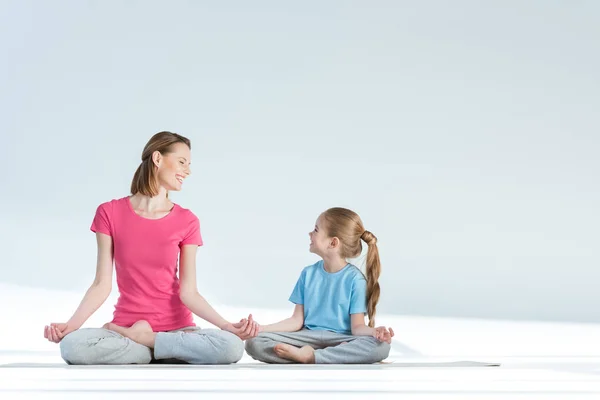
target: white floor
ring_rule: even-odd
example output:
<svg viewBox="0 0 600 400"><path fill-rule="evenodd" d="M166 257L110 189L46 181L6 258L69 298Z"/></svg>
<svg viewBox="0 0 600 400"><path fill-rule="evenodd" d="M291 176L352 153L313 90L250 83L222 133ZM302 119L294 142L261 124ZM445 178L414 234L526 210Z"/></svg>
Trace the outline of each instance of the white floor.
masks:
<svg viewBox="0 0 600 400"><path fill-rule="evenodd" d="M270 366L254 362L246 356L240 363L232 366L171 366L67 367L60 358L57 345L44 341L43 324L68 317L79 301L80 294L43 291L0 285L0 302L8 306L0 308L0 320L6 322L0 332L0 400L31 398L40 399L170 399L176 394L177 398L304 399L360 398L431 399L600 399L600 324L553 323L481 320L382 315L378 319L378 324L394 326L396 334L389 360L390 364L351 366ZM227 318L234 320L252 311L258 321L274 321L287 316L287 311L234 308L217 305L217 309ZM99 326L110 318L113 304L105 304L85 326ZM460 361L500 363L501 367L459 366L450 363Z"/></svg>
<svg viewBox="0 0 600 400"><path fill-rule="evenodd" d="M306 398L314 399L347 398L364 398L374 395L378 398L423 399L600 399L600 357L525 358L495 357L494 361L502 363L500 367L462 367L449 363L444 366L440 363L461 360L457 358L407 358L383 365L359 366L272 366L256 363L244 357L240 364L229 366L167 366L153 365L142 367L127 366L67 367L55 354L20 354L16 353L0 355L0 399L38 398L49 399L91 399L172 398L233 398L253 399ZM437 366L425 366L435 362Z"/></svg>

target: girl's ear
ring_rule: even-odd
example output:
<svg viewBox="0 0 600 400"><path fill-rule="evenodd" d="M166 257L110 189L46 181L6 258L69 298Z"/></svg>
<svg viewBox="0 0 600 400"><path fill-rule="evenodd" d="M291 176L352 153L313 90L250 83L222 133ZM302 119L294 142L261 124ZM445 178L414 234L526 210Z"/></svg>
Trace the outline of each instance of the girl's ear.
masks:
<svg viewBox="0 0 600 400"><path fill-rule="evenodd" d="M333 237L330 242L330 248L336 249L335 248L339 247L340 243L339 239L337 237Z"/></svg>

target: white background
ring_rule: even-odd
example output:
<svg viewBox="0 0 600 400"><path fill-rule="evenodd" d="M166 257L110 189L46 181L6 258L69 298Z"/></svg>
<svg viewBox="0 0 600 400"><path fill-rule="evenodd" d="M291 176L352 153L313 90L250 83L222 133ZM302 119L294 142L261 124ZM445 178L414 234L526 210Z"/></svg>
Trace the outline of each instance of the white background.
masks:
<svg viewBox="0 0 600 400"><path fill-rule="evenodd" d="M175 131L192 139L193 175L173 198L200 217L205 246L198 251L199 289L210 301L235 307L291 309L287 299L302 268L318 260L308 252L308 235L319 213L333 205L353 208L379 240L383 267L381 314L586 322L600 322L599 187L600 5L593 1L411 2L381 1L226 2L158 1L0 1L0 169L0 190L0 283L83 294L93 278L96 255L94 235L89 229L97 204L126 195L145 142L159 130Z"/></svg>

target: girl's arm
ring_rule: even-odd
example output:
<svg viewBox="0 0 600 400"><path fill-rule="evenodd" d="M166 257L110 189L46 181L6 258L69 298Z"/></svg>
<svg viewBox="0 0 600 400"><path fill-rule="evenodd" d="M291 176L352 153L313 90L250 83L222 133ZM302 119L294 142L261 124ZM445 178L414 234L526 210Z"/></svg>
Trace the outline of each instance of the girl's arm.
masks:
<svg viewBox="0 0 600 400"><path fill-rule="evenodd" d="M181 250L180 255L179 275L180 281L180 298L184 305L190 309L195 315L224 330L230 331L243 339L256 336L258 328L258 325L252 319L251 314L247 320L243 320L238 323L233 324L223 318L199 293L197 289L196 272L196 257L197 245L184 245Z"/></svg>
<svg viewBox="0 0 600 400"><path fill-rule="evenodd" d="M292 316L286 319L276 323L268 325L264 325L260 327L260 332L292 332L299 331L303 327L304 323L304 309L302 304L296 304L294 311Z"/></svg>
<svg viewBox="0 0 600 400"><path fill-rule="evenodd" d="M94 281L84 296L80 304L70 319L65 323L53 323L45 327L44 336L49 340L57 343L66 335L71 332L80 328L85 322L106 300L110 294L112 287L113 255L113 242L112 237L102 233L96 233L97 243L97 260L96 273Z"/></svg>
<svg viewBox="0 0 600 400"><path fill-rule="evenodd" d="M351 327L352 335L357 336L371 336L375 337L378 341L384 341L391 344L391 339L394 335L393 329L389 327L389 329L383 326L375 328L371 328L365 324L365 318L363 313L359 313L355 314L351 314Z"/></svg>

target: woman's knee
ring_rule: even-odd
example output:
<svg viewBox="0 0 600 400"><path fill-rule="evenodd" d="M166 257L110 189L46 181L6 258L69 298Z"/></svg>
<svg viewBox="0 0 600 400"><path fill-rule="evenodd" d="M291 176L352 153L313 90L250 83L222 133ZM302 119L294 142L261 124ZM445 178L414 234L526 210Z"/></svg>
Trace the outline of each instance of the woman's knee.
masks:
<svg viewBox="0 0 600 400"><path fill-rule="evenodd" d="M222 356L219 363L225 364L229 364L236 363L242 358L244 351L244 344L242 340L237 336L232 333L226 331L222 331L222 336L224 351L222 352Z"/></svg>
<svg viewBox="0 0 600 400"><path fill-rule="evenodd" d="M82 365L107 364L146 364L150 362L152 358L150 349L132 342L128 339L124 338L117 334L103 329L88 328L74 331L63 338L60 343L60 349L62 358L69 364Z"/></svg>
<svg viewBox="0 0 600 400"><path fill-rule="evenodd" d="M83 329L79 329L68 334L61 340L59 345L60 347L61 356L66 363L71 364L87 364L94 360L89 360L89 351L90 347L88 343L90 339L90 334Z"/></svg>
<svg viewBox="0 0 600 400"><path fill-rule="evenodd" d="M189 342L194 354L191 363L214 364L230 364L238 362L243 357L244 345L241 339L232 333L227 331L209 329L211 330L202 330L198 332L203 339L199 345L196 341ZM207 347L208 342L211 344Z"/></svg>

